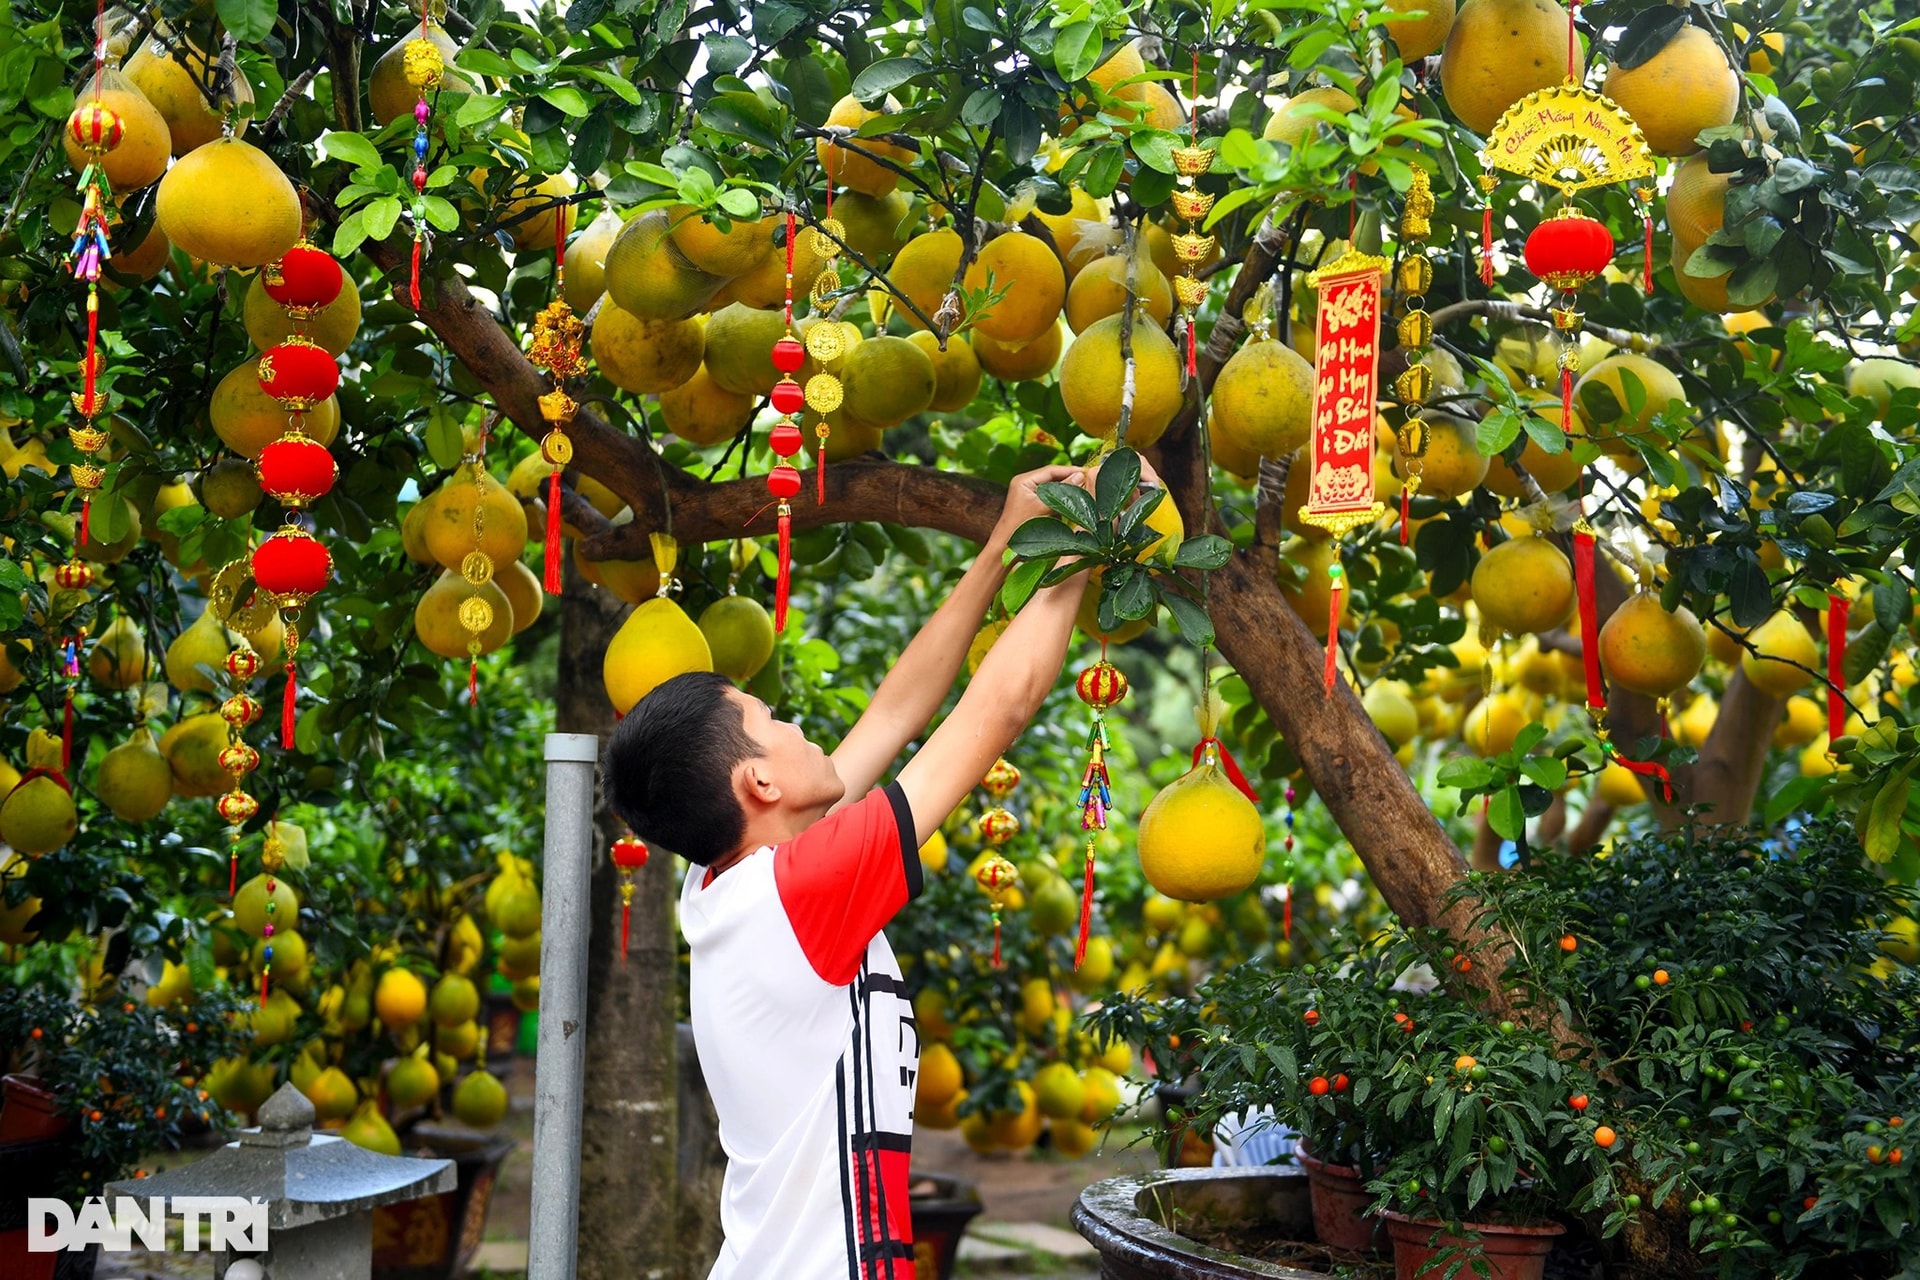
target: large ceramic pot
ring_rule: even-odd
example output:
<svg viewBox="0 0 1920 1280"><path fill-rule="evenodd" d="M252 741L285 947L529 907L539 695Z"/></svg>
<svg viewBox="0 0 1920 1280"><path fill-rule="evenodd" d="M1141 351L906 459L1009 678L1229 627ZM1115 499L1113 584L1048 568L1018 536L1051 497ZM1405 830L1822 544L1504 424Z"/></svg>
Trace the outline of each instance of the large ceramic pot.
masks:
<svg viewBox="0 0 1920 1280"><path fill-rule="evenodd" d="M1197 1234L1254 1224L1306 1242L1315 1239L1306 1173L1291 1169L1211 1168L1167 1170L1105 1180L1084 1190L1072 1213L1072 1224L1101 1253L1101 1280L1325 1280L1324 1274L1277 1265L1214 1248L1169 1228L1172 1221Z"/></svg>
<svg viewBox="0 0 1920 1280"><path fill-rule="evenodd" d="M47 1194L48 1187L60 1181L68 1170L64 1167L78 1156L77 1137L68 1135L39 1141L0 1143L0 1278L7 1280L91 1280L99 1254L99 1246L55 1252L29 1252L27 1248L28 1228L27 1199Z"/></svg>
<svg viewBox="0 0 1920 1280"><path fill-rule="evenodd" d="M36 1077L11 1073L0 1080L0 1144L39 1141L58 1136L71 1127L71 1121L59 1114L57 1096Z"/></svg>
<svg viewBox="0 0 1920 1280"><path fill-rule="evenodd" d="M932 1184L931 1194L910 1197L911 1228L916 1276L930 1280L951 1280L960 1241L970 1221L983 1210L983 1200L973 1183L943 1175L914 1173L913 1182Z"/></svg>
<svg viewBox="0 0 1920 1280"><path fill-rule="evenodd" d="M1324 1163L1304 1147L1297 1151L1298 1161L1308 1174L1314 1226L1319 1239L1330 1246L1357 1251L1380 1250L1386 1243L1380 1220L1367 1214L1375 1197L1366 1191L1363 1176L1357 1168Z"/></svg>
<svg viewBox="0 0 1920 1280"><path fill-rule="evenodd" d="M1552 1222L1533 1225L1465 1224L1479 1236L1478 1250L1489 1266L1489 1280L1542 1280L1547 1257L1564 1228ZM1443 1280L1453 1262L1434 1263L1435 1257L1445 1248L1474 1249L1468 1240L1440 1230L1438 1222L1413 1219L1397 1213L1387 1213L1386 1224L1393 1243L1397 1280ZM1458 1274L1476 1274L1470 1261Z"/></svg>
<svg viewBox="0 0 1920 1280"><path fill-rule="evenodd" d="M481 1241L493 1191L503 1161L514 1148L513 1139L492 1133L418 1125L407 1134L404 1145L409 1156L452 1159L458 1176L454 1190L382 1207L373 1210L373 1280L449 1280L464 1274Z"/></svg>

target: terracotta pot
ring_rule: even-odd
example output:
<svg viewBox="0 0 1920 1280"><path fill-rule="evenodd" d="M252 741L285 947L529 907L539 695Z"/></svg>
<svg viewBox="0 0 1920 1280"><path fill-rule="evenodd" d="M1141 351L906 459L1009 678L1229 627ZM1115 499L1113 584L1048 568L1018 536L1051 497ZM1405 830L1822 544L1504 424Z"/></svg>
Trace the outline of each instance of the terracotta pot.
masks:
<svg viewBox="0 0 1920 1280"><path fill-rule="evenodd" d="M1379 1219L1367 1217L1367 1210L1376 1198L1365 1190L1363 1177L1357 1168L1327 1164L1302 1147L1296 1152L1299 1162L1308 1174L1313 1224L1320 1242L1331 1247L1356 1251L1371 1251L1382 1247Z"/></svg>
<svg viewBox="0 0 1920 1280"><path fill-rule="evenodd" d="M58 1113L58 1097L34 1076L8 1075L3 1080L3 1100L0 1104L0 1142L8 1143L38 1141L57 1136L69 1129L72 1122Z"/></svg>
<svg viewBox="0 0 1920 1280"><path fill-rule="evenodd" d="M1480 1236L1478 1248L1489 1268L1488 1280L1542 1280L1546 1259L1563 1227L1551 1222L1532 1225L1465 1224ZM1452 1262L1434 1265L1434 1258L1443 1248L1454 1247L1473 1249L1467 1241L1444 1231L1434 1234L1441 1224L1390 1212L1384 1216L1392 1239L1397 1280L1442 1280ZM1470 1261L1459 1274L1473 1274Z"/></svg>

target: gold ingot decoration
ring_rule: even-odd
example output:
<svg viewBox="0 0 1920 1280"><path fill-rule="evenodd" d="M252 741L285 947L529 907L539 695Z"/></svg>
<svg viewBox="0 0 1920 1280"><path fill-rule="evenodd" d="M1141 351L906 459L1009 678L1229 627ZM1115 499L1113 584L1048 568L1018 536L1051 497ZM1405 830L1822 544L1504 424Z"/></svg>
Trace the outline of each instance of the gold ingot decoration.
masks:
<svg viewBox="0 0 1920 1280"><path fill-rule="evenodd" d="M571 462L573 455L573 448L570 440L565 433L557 430L548 433L541 441L542 457L553 466L563 467Z"/></svg>
<svg viewBox="0 0 1920 1280"><path fill-rule="evenodd" d="M584 372L586 363L581 353L584 325L563 300L556 300L541 311L535 319L533 339L529 351L530 362L550 373L559 383Z"/></svg>
<svg viewBox="0 0 1920 1280"><path fill-rule="evenodd" d="M1428 423L1416 417L1411 417L1396 431L1396 441L1403 456L1410 459L1423 458L1428 448L1431 437L1431 429Z"/></svg>
<svg viewBox="0 0 1920 1280"><path fill-rule="evenodd" d="M1415 364L1410 366L1397 377L1394 384L1397 398L1404 404L1416 405L1424 403L1432 392L1432 373L1424 364Z"/></svg>
<svg viewBox="0 0 1920 1280"><path fill-rule="evenodd" d="M1198 223L1204 219L1210 211L1215 201L1213 194L1187 189L1176 189L1172 197L1176 212L1185 221Z"/></svg>
<svg viewBox="0 0 1920 1280"><path fill-rule="evenodd" d="M1432 265L1425 257L1411 256L1401 260L1398 274L1400 290L1404 294L1414 296L1423 295L1429 291L1432 281Z"/></svg>
<svg viewBox="0 0 1920 1280"><path fill-rule="evenodd" d="M1191 178L1200 176L1210 171L1214 160L1215 153L1207 148L1189 146L1172 149L1172 155L1177 173L1181 176Z"/></svg>
<svg viewBox="0 0 1920 1280"><path fill-rule="evenodd" d="M89 454L99 451L107 444L109 437L106 431L88 424L69 428L69 440L78 451Z"/></svg>
<svg viewBox="0 0 1920 1280"><path fill-rule="evenodd" d="M1421 348L1430 344L1432 337L1433 327L1430 313L1423 310L1413 310L1404 315L1398 323L1398 338L1401 346L1410 349Z"/></svg>
<svg viewBox="0 0 1920 1280"><path fill-rule="evenodd" d="M96 417L106 412L109 407L109 402L104 392L97 389L90 403L83 391L70 393L70 399L76 412L89 419Z"/></svg>
<svg viewBox="0 0 1920 1280"><path fill-rule="evenodd" d="M1176 276L1172 281L1178 301L1183 308L1194 309L1203 304L1208 294L1208 285L1206 281L1190 275Z"/></svg>
<svg viewBox="0 0 1920 1280"><path fill-rule="evenodd" d="M1195 233L1182 233L1172 237L1176 255L1181 261L1191 265L1196 265L1202 262L1211 254L1216 244L1216 238L1210 235L1203 235Z"/></svg>
<svg viewBox="0 0 1920 1280"><path fill-rule="evenodd" d="M832 412L840 407L844 398L844 389L839 379L830 374L822 373L810 377L805 386L805 399L809 408L822 415Z"/></svg>
<svg viewBox="0 0 1920 1280"><path fill-rule="evenodd" d="M74 463L69 466L73 481L78 490L95 491L100 489L104 481L104 468L86 463Z"/></svg>
<svg viewBox="0 0 1920 1280"><path fill-rule="evenodd" d="M491 581L494 575L494 564L490 557L483 552L476 550L468 553L462 560L461 571L464 579L476 587L482 586Z"/></svg>
<svg viewBox="0 0 1920 1280"><path fill-rule="evenodd" d="M1564 333L1571 333L1578 330L1582 322L1582 316L1578 311L1572 308L1555 307L1550 310L1555 328Z"/></svg>
<svg viewBox="0 0 1920 1280"><path fill-rule="evenodd" d="M557 388L540 396L538 401L543 419L550 423L561 425L571 421L578 409L577 403L561 389Z"/></svg>

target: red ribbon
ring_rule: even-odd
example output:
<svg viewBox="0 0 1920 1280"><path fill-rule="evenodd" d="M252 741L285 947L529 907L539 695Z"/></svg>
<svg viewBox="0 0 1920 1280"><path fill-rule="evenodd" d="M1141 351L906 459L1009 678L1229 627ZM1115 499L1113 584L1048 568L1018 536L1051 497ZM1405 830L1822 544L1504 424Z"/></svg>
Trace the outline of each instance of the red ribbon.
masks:
<svg viewBox="0 0 1920 1280"><path fill-rule="evenodd" d="M297 668L294 660L290 657L285 667L286 677L286 684L283 696L282 719L282 729L283 749L294 750L295 736L297 682Z"/></svg>
<svg viewBox="0 0 1920 1280"><path fill-rule="evenodd" d="M1189 379L1197 375L1197 351L1196 338L1197 318L1190 318L1187 325L1187 372Z"/></svg>
<svg viewBox="0 0 1920 1280"><path fill-rule="evenodd" d="M557 595L562 591L560 494L560 471L556 467L549 476L547 499L547 521L545 539L543 588L546 594Z"/></svg>
<svg viewBox="0 0 1920 1280"><path fill-rule="evenodd" d="M1345 582L1343 575L1334 579L1329 595L1329 612L1323 677L1325 696L1330 699L1337 675L1338 637Z"/></svg>
<svg viewBox="0 0 1920 1280"><path fill-rule="evenodd" d="M422 302L420 284L422 253L422 239L415 237L411 258L410 286L409 288L411 305L417 313L421 308Z"/></svg>
<svg viewBox="0 0 1920 1280"><path fill-rule="evenodd" d="M627 960L631 905L630 901L625 901L622 907L621 942L620 941L621 961L623 966Z"/></svg>
<svg viewBox="0 0 1920 1280"><path fill-rule="evenodd" d="M230 854L230 874L229 895L230 899L235 896L237 889L237 846Z"/></svg>
<svg viewBox="0 0 1920 1280"><path fill-rule="evenodd" d="M1572 405L1574 379L1571 364L1563 364L1561 371L1561 387L1562 413L1561 428L1564 434L1572 434Z"/></svg>
<svg viewBox="0 0 1920 1280"><path fill-rule="evenodd" d="M48 777L71 795L72 787L63 770L34 767L25 771L12 790L17 790L38 777ZM6 794L11 795L11 790Z"/></svg>
<svg viewBox="0 0 1920 1280"><path fill-rule="evenodd" d="M1001 924L996 912L994 920L994 937L991 961L993 968L997 970L1003 968L1001 950Z"/></svg>
<svg viewBox="0 0 1920 1280"><path fill-rule="evenodd" d="M1653 226L1650 208L1643 214L1645 240L1644 259L1644 292L1648 297L1654 293Z"/></svg>
<svg viewBox="0 0 1920 1280"><path fill-rule="evenodd" d="M1670 804L1673 799L1673 791L1670 774L1665 767L1654 761L1640 761L1629 758L1622 754L1608 742L1602 745L1605 753L1618 763L1635 774L1656 777L1660 782L1663 801Z"/></svg>
<svg viewBox="0 0 1920 1280"><path fill-rule="evenodd" d="M825 491L825 476L827 464L827 459L825 453L826 443L825 439L821 439L819 443L816 473L817 486L816 501L818 505L824 505L826 496Z"/></svg>
<svg viewBox="0 0 1920 1280"><path fill-rule="evenodd" d="M478 677L477 656L471 656L470 661L469 682L468 686L470 701L475 706L478 702Z"/></svg>
<svg viewBox="0 0 1920 1280"><path fill-rule="evenodd" d="M1221 763L1231 783L1251 802L1257 806L1259 802L1257 794L1223 741L1216 737L1205 737L1197 744L1193 752L1192 763L1197 766L1201 760L1205 747L1212 745L1218 748Z"/></svg>
<svg viewBox="0 0 1920 1280"><path fill-rule="evenodd" d="M1090 935L1095 873L1092 837L1090 835L1086 851L1082 902L1073 968L1077 972L1083 963Z"/></svg>
<svg viewBox="0 0 1920 1280"><path fill-rule="evenodd" d="M80 522L78 544L84 546L89 542L90 498L83 498L82 511Z"/></svg>
<svg viewBox="0 0 1920 1280"><path fill-rule="evenodd" d="M777 522L778 536L778 567L776 581L775 610L775 630L783 633L787 616L791 569L791 509L787 502L781 501L778 510Z"/></svg>
<svg viewBox="0 0 1920 1280"><path fill-rule="evenodd" d="M1400 542L1402 546L1408 545L1409 538L1410 500L1410 490L1403 485L1401 496Z"/></svg>
<svg viewBox="0 0 1920 1280"><path fill-rule="evenodd" d="M1483 285L1492 286L1495 276L1493 258L1493 211L1490 192L1483 213L1480 273L1480 278Z"/></svg>
<svg viewBox="0 0 1920 1280"><path fill-rule="evenodd" d="M1606 707L1605 690L1600 668L1597 612L1595 602L1595 541L1593 533L1577 530L1574 534L1574 563L1588 706L1593 713L1603 712Z"/></svg>
<svg viewBox="0 0 1920 1280"><path fill-rule="evenodd" d="M1843 736L1847 710L1842 690L1844 681L1843 667L1846 648L1850 601L1836 594L1830 594L1827 625L1828 635L1827 673L1828 679L1827 699L1829 726L1829 745Z"/></svg>
<svg viewBox="0 0 1920 1280"><path fill-rule="evenodd" d="M263 969L260 982L260 1003L263 1008L268 1004L269 979L269 972Z"/></svg>

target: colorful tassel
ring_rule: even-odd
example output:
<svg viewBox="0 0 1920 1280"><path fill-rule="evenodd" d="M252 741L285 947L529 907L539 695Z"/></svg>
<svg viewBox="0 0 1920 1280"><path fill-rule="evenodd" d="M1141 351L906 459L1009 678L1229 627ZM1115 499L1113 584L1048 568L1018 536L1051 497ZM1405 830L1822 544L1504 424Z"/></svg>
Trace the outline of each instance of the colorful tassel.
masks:
<svg viewBox="0 0 1920 1280"><path fill-rule="evenodd" d="M562 566L560 469L556 467L549 476L547 500L543 588L546 594L557 595L562 591Z"/></svg>
<svg viewBox="0 0 1920 1280"><path fill-rule="evenodd" d="M423 242L417 235L412 248L409 292L412 308L417 312L421 309L422 299L420 286Z"/></svg>
<svg viewBox="0 0 1920 1280"><path fill-rule="evenodd" d="M1828 684L1827 697L1829 728L1829 745L1844 735L1847 709L1842 690L1844 683L1844 659L1846 650L1848 622L1851 602L1842 596L1830 593L1827 625L1828 635L1827 672Z"/></svg>
<svg viewBox="0 0 1920 1280"><path fill-rule="evenodd" d="M1483 210L1483 218L1481 246L1480 279L1483 285L1490 286L1494 283L1495 275L1493 257L1493 210L1490 200Z"/></svg>

